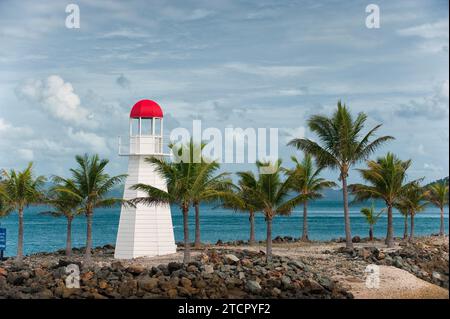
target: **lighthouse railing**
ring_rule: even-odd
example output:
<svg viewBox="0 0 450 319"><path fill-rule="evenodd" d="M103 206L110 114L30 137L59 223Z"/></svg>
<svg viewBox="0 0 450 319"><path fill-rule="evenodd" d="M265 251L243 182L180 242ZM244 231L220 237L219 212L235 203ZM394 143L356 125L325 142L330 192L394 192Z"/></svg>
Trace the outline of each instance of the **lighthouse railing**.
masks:
<svg viewBox="0 0 450 319"><path fill-rule="evenodd" d="M143 136L138 136L119 136L119 155L123 156L138 155L157 155L166 156L170 154L169 144L165 141L169 140L161 136L155 135Z"/></svg>

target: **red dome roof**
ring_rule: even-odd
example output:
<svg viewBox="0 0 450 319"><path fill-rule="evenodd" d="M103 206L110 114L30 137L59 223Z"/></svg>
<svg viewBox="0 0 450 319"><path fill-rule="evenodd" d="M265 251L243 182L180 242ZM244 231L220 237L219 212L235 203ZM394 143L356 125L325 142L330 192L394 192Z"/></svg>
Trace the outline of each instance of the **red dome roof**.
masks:
<svg viewBox="0 0 450 319"><path fill-rule="evenodd" d="M151 118L156 117L161 118L163 117L163 113L161 107L155 102L151 100L144 100L146 99L138 101L131 110L130 114L130 118Z"/></svg>

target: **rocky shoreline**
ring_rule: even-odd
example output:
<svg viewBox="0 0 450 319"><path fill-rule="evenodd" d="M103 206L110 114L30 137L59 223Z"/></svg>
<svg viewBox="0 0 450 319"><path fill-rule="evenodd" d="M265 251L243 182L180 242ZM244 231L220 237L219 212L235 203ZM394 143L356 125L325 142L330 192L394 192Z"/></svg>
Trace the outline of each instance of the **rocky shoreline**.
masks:
<svg viewBox="0 0 450 319"><path fill-rule="evenodd" d="M96 262L89 266L82 265L82 250L74 249L74 255L69 259L62 256L62 252L37 254L26 258L20 268L11 260L0 263L0 298L28 299L57 298L81 299L88 298L98 299L115 298L275 298L312 298L316 299L343 298L352 298L353 296L330 278L316 273L301 262L285 257L275 256L270 264L266 263L264 253L245 250L214 249L208 250L194 257L192 262L185 264L175 262L149 267L136 263L127 264L112 259L114 249L108 245L94 249L94 258ZM70 264L77 264L80 268L80 288L67 288L65 282L67 275L66 267Z"/></svg>
<svg viewBox="0 0 450 319"><path fill-rule="evenodd" d="M353 298L352 282L358 282L360 287L364 286L366 265L375 264L385 267L396 267L428 282L448 290L449 276L449 256L448 237L422 237L413 244L397 240L397 248L387 249L381 241L368 242L368 240L355 238L356 242L354 249L349 250L337 241L301 243L293 239L285 238L274 240L274 258L268 265L262 246L246 246L245 242L219 243L215 245L206 245L200 249L193 249L191 263L181 264L182 250L173 255L120 261L113 259L114 247L110 245L94 248L93 253L93 262L88 265L83 263L83 249L74 248L70 258L66 257L63 250L52 253L38 253L26 257L19 267L12 258L0 263L0 298L29 299L76 299L163 298L246 298L312 298L316 299ZM79 266L79 288L68 288L66 280L70 263Z"/></svg>
<svg viewBox="0 0 450 319"><path fill-rule="evenodd" d="M441 242L432 237L424 237L412 243L404 241L399 242L400 249L393 250L385 249L380 249L376 247L366 247L351 249L350 250L343 247L328 253L345 255L349 258L358 258L370 263L381 265L393 266L407 271L419 278L449 290L449 252L448 239Z"/></svg>

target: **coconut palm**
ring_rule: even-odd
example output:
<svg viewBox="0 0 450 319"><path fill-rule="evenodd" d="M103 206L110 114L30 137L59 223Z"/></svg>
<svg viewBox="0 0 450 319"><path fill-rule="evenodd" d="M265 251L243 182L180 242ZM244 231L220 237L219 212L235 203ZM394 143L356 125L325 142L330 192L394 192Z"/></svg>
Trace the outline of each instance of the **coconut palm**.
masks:
<svg viewBox="0 0 450 319"><path fill-rule="evenodd" d="M417 213L421 212L425 209L428 204L426 201L427 197L427 192L420 186L418 182L414 182L407 187L406 188L399 200L399 206L403 207L408 210L408 214L410 217L410 233L409 240L411 243L414 239L414 218Z"/></svg>
<svg viewBox="0 0 450 319"><path fill-rule="evenodd" d="M189 208L198 200L207 201L217 200L222 197L226 197L229 192L221 189L225 183L221 174L216 180L210 176L217 168L218 164L214 161L200 165L192 160L193 152L187 158L183 158L180 154L198 147L190 143L178 147L171 145L172 150L179 160L173 162L169 162L164 159L156 157L150 157L145 159L146 162L155 166L156 172L166 181L167 187L167 191L143 183L133 185L132 189L139 190L145 193L146 196L133 199L131 202L135 204L153 205L168 204L173 204L179 206L183 215L184 243L184 263L190 262L190 249L188 219ZM219 188L218 184L221 184Z"/></svg>
<svg viewBox="0 0 450 319"><path fill-rule="evenodd" d="M321 192L325 189L337 186L334 182L326 180L326 179L319 177L322 170L322 168L315 168L313 162L312 155L306 154L303 160L299 161L295 156L290 157L296 166L292 169L287 171L287 174L292 177L292 189L304 197L303 204L303 230L301 240L304 241L309 241L308 232L308 221L307 216L308 206L308 202L315 199L321 198L322 196Z"/></svg>
<svg viewBox="0 0 450 319"><path fill-rule="evenodd" d="M55 185L50 191L49 197L46 201L46 204L54 208L54 210L46 211L42 212L41 214L59 218L60 217L65 217L67 221L66 244L66 256L70 256L72 249L72 223L74 218L79 215L83 213L81 206L82 202L78 196L74 196L70 193L62 191L57 190L64 187L67 185Z"/></svg>
<svg viewBox="0 0 450 319"><path fill-rule="evenodd" d="M349 186L350 190L355 196L355 201L364 201L370 199L382 199L385 203L387 208L388 220L386 243L388 247L393 247L394 243L393 238L393 213L392 209L403 193L413 182L405 184L407 170L411 164L411 160L403 161L398 158L392 153L388 153L385 157L378 157L376 161L367 161L368 168L364 169L358 169L362 177L368 184L354 184Z"/></svg>
<svg viewBox="0 0 450 319"><path fill-rule="evenodd" d="M373 203L371 207L363 207L360 211L364 216L366 220L369 225L369 240L373 242L374 237L373 236L373 230L374 226L377 222L384 211L384 209L382 210L378 213L375 212L375 207Z"/></svg>
<svg viewBox="0 0 450 319"><path fill-rule="evenodd" d="M3 179L0 185L0 204L3 214L9 213L15 211L18 213L19 222L18 229L18 240L16 261L21 263L23 256L23 242L24 230L23 226L24 218L24 211L29 205L42 203L44 200L42 189L46 177L40 176L35 177L33 173L33 163L29 163L25 170L17 172L14 170L7 171L3 169L2 173Z"/></svg>
<svg viewBox="0 0 450 319"><path fill-rule="evenodd" d="M271 261L272 253L272 222L274 217L278 215L286 215L290 214L295 206L302 202L304 198L301 194L291 198L289 192L292 188L292 178L289 177L282 181L282 175L281 160L276 161L275 163L267 162L257 162L257 166L259 173L258 184L257 182L256 188L245 187L245 189L253 200L255 202L261 207L265 217L267 227L266 248L266 255L267 261Z"/></svg>
<svg viewBox="0 0 450 319"><path fill-rule="evenodd" d="M54 181L62 185L54 189L59 192L64 192L77 199L81 202L81 208L87 219L87 230L85 256L85 260L88 264L91 260L92 240L92 224L95 208L110 207L124 202L122 198L118 198L108 197L109 191L115 186L120 183L125 179L126 175L111 176L105 172L106 167L109 162L107 159L100 159L97 154L91 156L85 154L82 156L78 155L75 157L78 167L70 169L71 174L71 178L66 178L55 176Z"/></svg>
<svg viewBox="0 0 450 319"><path fill-rule="evenodd" d="M404 218L404 223L403 240L406 240L408 237L408 218L409 212L408 207L404 206L404 203L398 202L397 201L394 206Z"/></svg>
<svg viewBox="0 0 450 319"><path fill-rule="evenodd" d="M222 192L225 192L232 187L232 181L226 178L229 173L223 173L216 175L213 174L221 167L217 162L206 162L202 161L201 163L193 163L194 178L190 192L192 196L192 202L195 212L195 237L194 246L197 248L201 248L200 216L200 202L209 202L219 200L219 196L214 196L213 194L217 195Z"/></svg>
<svg viewBox="0 0 450 319"><path fill-rule="evenodd" d="M353 247L351 233L350 219L348 203L348 193L347 180L350 168L355 164L366 159L380 146L385 142L394 139L390 136L384 136L373 139L377 130L382 126L378 125L369 130L365 135L361 135L368 117L363 113L359 113L355 120L352 116L347 107L339 101L337 105L337 109L331 117L319 115L312 116L308 121L309 129L317 135L320 142L318 143L309 139L301 138L297 138L290 141L288 145L294 146L303 151L314 156L320 167L327 167L340 170L339 178L342 182L342 186L344 206L344 217L345 225L346 245L349 249Z"/></svg>
<svg viewBox="0 0 450 319"><path fill-rule="evenodd" d="M251 192L247 191L250 189L255 190L257 186L258 182L253 172L248 171L246 172L238 172L239 180L237 184L233 189L234 193L234 201L233 198L224 201L224 207L229 208L249 214L250 231L249 240L249 245L254 245L256 241L255 236L255 216L256 212L262 210L259 204L255 202L251 195Z"/></svg>
<svg viewBox="0 0 450 319"><path fill-rule="evenodd" d="M440 183L435 183L429 186L428 189L427 198L429 202L436 206L440 209L440 229L439 233L441 236L445 235L444 218L444 207L448 205L449 201L449 185L443 182L438 182Z"/></svg>

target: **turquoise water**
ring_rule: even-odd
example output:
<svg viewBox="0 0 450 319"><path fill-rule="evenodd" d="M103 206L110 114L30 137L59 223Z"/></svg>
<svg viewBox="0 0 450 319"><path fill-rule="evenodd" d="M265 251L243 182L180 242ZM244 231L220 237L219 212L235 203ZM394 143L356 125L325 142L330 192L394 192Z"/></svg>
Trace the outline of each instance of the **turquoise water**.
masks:
<svg viewBox="0 0 450 319"><path fill-rule="evenodd" d="M66 221L62 218L55 218L39 215L39 211L45 210L43 207L31 207L25 212L24 249L26 254L42 251L52 251L65 248ZM202 241L214 243L219 239L224 240L247 240L249 231L248 215L205 205L201 209L201 225ZM309 209L309 228L310 238L314 240L327 240L344 236L342 204L336 201L320 201L322 202L311 203ZM93 228L93 238L95 246L115 243L120 211L117 207L110 209L98 209L95 213ZM278 216L274 219L273 228L273 236L288 236L299 237L301 233L302 218L300 208L290 216ZM439 209L429 206L426 211L417 215L415 233L419 235L426 235L439 232ZM7 228L7 243L6 256L15 255L17 238L17 214L14 213L0 220L1 227ZM361 206L351 206L351 219L352 235L367 236L368 230L367 224L359 212ZM78 247L85 245L85 217L78 217L73 224L73 246ZM176 241L182 241L183 237L181 213L177 207L172 207L173 221ZM261 240L265 238L265 226L264 219L260 214L256 219L256 233L257 239ZM403 217L395 212L394 219L395 236L401 236L403 232ZM375 226L375 236L384 237L386 230L386 216L383 216ZM193 212L191 212L190 224L191 240L194 236L194 223ZM445 221L448 230L448 212L446 208Z"/></svg>

